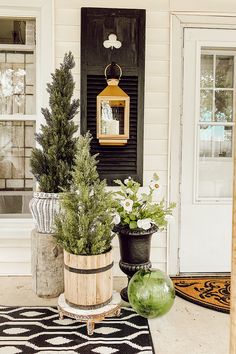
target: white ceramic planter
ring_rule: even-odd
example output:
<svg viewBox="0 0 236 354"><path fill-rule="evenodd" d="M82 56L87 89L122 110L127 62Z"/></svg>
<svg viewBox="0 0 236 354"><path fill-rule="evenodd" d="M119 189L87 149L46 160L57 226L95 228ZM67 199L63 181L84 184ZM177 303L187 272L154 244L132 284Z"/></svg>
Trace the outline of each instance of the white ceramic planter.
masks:
<svg viewBox="0 0 236 354"><path fill-rule="evenodd" d="M29 205L30 210L36 225L36 228L39 233L53 233L53 228L55 215L59 210L59 194L53 193L35 192L33 197L30 202Z"/></svg>

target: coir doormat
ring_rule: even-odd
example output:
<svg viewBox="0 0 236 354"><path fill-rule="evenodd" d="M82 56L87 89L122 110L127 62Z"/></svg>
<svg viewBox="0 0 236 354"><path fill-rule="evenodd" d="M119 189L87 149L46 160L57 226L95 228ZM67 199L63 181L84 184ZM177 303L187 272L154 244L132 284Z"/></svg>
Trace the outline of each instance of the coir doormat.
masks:
<svg viewBox="0 0 236 354"><path fill-rule="evenodd" d="M131 308L123 308L119 318L108 318L101 322L96 324L93 336L87 336L86 324L78 321L67 318L60 320L57 309L52 307L6 307L0 306L0 354L54 354L60 352L64 354L121 354L127 353L132 354L154 354L151 336L147 320L138 315Z"/></svg>
<svg viewBox="0 0 236 354"><path fill-rule="evenodd" d="M229 313L230 309L230 276L223 276L225 277L217 276L204 276L200 277L173 277L172 280L174 284L177 295L185 299L194 303L220 312Z"/></svg>

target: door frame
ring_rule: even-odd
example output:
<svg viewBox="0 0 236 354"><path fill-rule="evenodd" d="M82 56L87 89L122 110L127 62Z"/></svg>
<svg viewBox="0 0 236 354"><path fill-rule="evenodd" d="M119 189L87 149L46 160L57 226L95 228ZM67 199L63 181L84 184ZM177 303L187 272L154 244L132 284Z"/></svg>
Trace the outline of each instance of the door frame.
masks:
<svg viewBox="0 0 236 354"><path fill-rule="evenodd" d="M170 17L170 75L169 118L168 175L168 200L176 202L177 206L174 212L175 222L168 227L167 240L168 246L167 251L167 272L172 275L178 275L180 271L179 257L180 243L181 219L181 201L180 197L181 193L182 159L182 126L183 104L183 74L184 52L184 28L227 29L236 29L236 17L228 13L223 14L201 13L171 12Z"/></svg>

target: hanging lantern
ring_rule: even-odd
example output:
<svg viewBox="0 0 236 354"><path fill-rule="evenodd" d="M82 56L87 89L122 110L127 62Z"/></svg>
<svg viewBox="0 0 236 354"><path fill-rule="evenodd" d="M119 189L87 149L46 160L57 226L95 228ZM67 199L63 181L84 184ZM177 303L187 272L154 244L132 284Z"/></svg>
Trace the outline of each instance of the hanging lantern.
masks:
<svg viewBox="0 0 236 354"><path fill-rule="evenodd" d="M97 137L101 145L126 145L129 138L129 119L130 99L128 95L118 86L120 79L122 75L122 71L121 67L117 64L109 64L105 69L104 73L108 85L97 97ZM111 65L119 67L120 74L118 79L114 77L112 77L116 75L111 75L111 78L107 79L107 70Z"/></svg>

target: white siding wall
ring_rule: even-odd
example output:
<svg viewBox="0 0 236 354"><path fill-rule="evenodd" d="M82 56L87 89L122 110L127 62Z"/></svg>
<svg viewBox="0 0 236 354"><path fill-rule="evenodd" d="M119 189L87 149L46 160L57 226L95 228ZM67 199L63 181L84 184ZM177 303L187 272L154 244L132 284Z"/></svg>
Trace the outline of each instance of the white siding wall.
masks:
<svg viewBox="0 0 236 354"><path fill-rule="evenodd" d="M146 62L145 106L144 129L144 184L148 184L154 172L158 172L163 189L162 195L166 195L168 156L168 94L169 72L169 22L168 1L148 1L146 25ZM55 60L57 67L63 59L64 53L69 50L73 51L76 61L76 67L74 71L74 77L76 81L76 88L75 95L79 98L80 80L80 65L79 61L80 57L80 11L81 7L97 6L100 7L110 7L110 1L88 1L72 0L68 2L67 0L55 0ZM153 236L151 258L154 266L166 270L166 232ZM114 241L115 273L119 274L118 265L119 257L118 242L117 237ZM129 3L121 1L118 7L141 8L145 8L142 1L135 1L135 4Z"/></svg>

